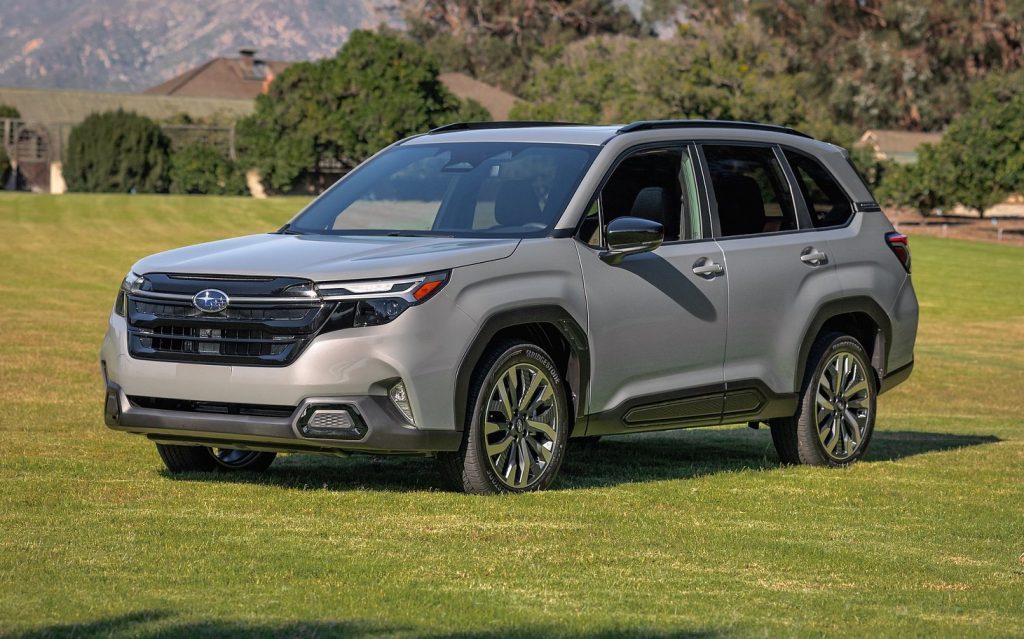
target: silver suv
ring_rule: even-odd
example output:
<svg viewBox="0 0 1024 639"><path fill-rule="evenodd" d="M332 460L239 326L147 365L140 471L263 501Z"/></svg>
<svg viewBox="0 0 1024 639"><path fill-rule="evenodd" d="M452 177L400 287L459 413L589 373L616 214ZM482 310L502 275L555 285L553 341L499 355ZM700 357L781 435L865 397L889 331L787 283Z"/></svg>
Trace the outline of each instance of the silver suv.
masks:
<svg viewBox="0 0 1024 639"><path fill-rule="evenodd" d="M545 489L554 480L571 439L731 423L768 424L781 461L842 467L865 455L875 423L877 396L910 376L918 315L907 240L892 227L841 149L790 129L749 123L705 121L647 121L618 127L533 123L455 124L400 141L351 172L277 231L158 253L137 263L121 284L101 352L108 426L152 439L170 472L267 469L277 452L432 454L459 488L476 494Z"/></svg>

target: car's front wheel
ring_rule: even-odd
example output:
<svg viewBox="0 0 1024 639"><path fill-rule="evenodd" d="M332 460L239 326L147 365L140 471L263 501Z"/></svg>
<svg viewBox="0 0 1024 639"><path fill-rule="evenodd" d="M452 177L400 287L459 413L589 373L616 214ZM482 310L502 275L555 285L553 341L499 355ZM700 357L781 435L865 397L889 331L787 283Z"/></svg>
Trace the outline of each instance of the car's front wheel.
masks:
<svg viewBox="0 0 1024 639"><path fill-rule="evenodd" d="M439 459L445 472L459 489L476 494L512 493L541 490L549 486L556 476L563 459L570 426L568 405L563 378L549 355L537 345L519 340L502 340L488 349L474 375L469 392L470 410L462 445L458 452L442 454Z"/></svg>
<svg viewBox="0 0 1024 639"><path fill-rule="evenodd" d="M242 470L256 472L264 471L269 467L276 457L275 453L232 449L209 448L200 446L188 446L161 444L156 444L158 452L168 470L173 473Z"/></svg>
<svg viewBox="0 0 1024 639"><path fill-rule="evenodd" d="M875 422L877 386L867 353L859 341L848 335L831 332L819 338L812 347L808 362L808 371L803 384L798 411L794 417L773 420L771 424L772 437L780 458L784 463L832 466L845 466L857 461L865 454L873 432Z"/></svg>

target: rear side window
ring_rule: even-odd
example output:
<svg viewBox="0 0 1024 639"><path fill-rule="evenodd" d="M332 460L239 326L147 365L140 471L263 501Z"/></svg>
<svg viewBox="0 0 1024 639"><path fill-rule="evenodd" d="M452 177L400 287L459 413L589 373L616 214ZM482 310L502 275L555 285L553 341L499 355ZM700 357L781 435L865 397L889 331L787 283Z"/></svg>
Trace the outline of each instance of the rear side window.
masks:
<svg viewBox="0 0 1024 639"><path fill-rule="evenodd" d="M792 151L786 151L785 155L795 175L808 209L814 227L820 228L846 225L853 213L851 202L843 190L827 170L817 161L805 155Z"/></svg>
<svg viewBox="0 0 1024 639"><path fill-rule="evenodd" d="M792 230L797 228L793 199L783 170L771 147L747 146L705 145L703 149L707 162L715 195L722 237L761 234Z"/></svg>

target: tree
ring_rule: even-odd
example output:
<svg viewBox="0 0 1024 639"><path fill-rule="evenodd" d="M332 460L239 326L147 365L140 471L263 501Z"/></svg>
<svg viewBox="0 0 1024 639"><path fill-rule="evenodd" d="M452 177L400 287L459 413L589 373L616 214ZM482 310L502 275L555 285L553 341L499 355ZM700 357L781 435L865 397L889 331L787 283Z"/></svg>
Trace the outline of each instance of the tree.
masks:
<svg viewBox="0 0 1024 639"><path fill-rule="evenodd" d="M698 118L761 121L797 127L847 145L853 139L853 132L831 124L823 107L803 98L810 89L810 75L795 70L786 45L781 40L767 36L750 24L727 25L681 25L675 37L669 40L601 37L570 45L553 64L537 64L537 73L522 91L524 99L513 111L514 118L563 120L589 122L627 122L640 119Z"/></svg>
<svg viewBox="0 0 1024 639"><path fill-rule="evenodd" d="M245 177L235 163L226 157L223 152L208 144L193 144L176 150L172 153L169 173L171 193L225 195L244 195L246 191Z"/></svg>
<svg viewBox="0 0 1024 639"><path fill-rule="evenodd" d="M876 192L877 198L884 203L908 207L927 215L935 211L952 205L949 196L948 184L952 177L953 168L941 145L925 144L917 149L917 162L910 164L892 164Z"/></svg>
<svg viewBox="0 0 1024 639"><path fill-rule="evenodd" d="M986 208L1003 201L1011 194L1024 192L1024 70L1009 74L995 74L976 83L971 92L970 108L954 119L937 145L927 146L920 150L917 163L891 171L883 184L882 195L888 200L927 212L937 208L947 208L959 204L983 213Z"/></svg>
<svg viewBox="0 0 1024 639"><path fill-rule="evenodd" d="M6 104L0 103L0 118L20 119L21 115L17 108Z"/></svg>
<svg viewBox="0 0 1024 639"><path fill-rule="evenodd" d="M167 192L170 141L152 120L134 113L118 111L91 114L71 130L63 170L69 190L91 192L131 192L148 193Z"/></svg>
<svg viewBox="0 0 1024 639"><path fill-rule="evenodd" d="M257 97L255 113L239 122L237 129L239 151L243 165L260 169L266 184L273 190L287 190L301 176L325 162L337 162L349 170L380 149L403 137L454 121L490 119L487 113L478 103L462 103L437 80L438 68L423 48L394 34L356 31L333 59L292 65L273 80L267 94Z"/></svg>
<svg viewBox="0 0 1024 639"><path fill-rule="evenodd" d="M1024 61L1024 1L1008 0L791 0L651 0L652 18L673 17L686 23L732 24L751 21L785 42L793 50L798 69L813 75L814 96L827 104L834 118L864 128L940 129L968 105L968 96L963 86L990 73L1019 69Z"/></svg>
<svg viewBox="0 0 1024 639"><path fill-rule="evenodd" d="M571 42L600 34L638 35L651 32L642 26L622 3L611 0L406 0L406 22L412 37L423 44L438 60L444 70L461 71L517 94L529 77L532 63L536 56L550 58L558 54L561 48Z"/></svg>

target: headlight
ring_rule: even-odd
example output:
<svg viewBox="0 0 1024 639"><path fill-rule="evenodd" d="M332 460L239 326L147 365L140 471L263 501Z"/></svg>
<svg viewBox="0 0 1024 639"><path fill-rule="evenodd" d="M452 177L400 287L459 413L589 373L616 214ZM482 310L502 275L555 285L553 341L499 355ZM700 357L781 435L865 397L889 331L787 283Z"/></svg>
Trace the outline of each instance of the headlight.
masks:
<svg viewBox="0 0 1024 639"><path fill-rule="evenodd" d="M448 280L449 272L444 271L421 276L386 280L328 283L318 284L318 290L323 300L346 302L338 305L327 324L326 330L379 325L392 321L410 307L425 302L442 288Z"/></svg>
<svg viewBox="0 0 1024 639"><path fill-rule="evenodd" d="M142 278L134 272L129 271L122 282L115 301L114 308L114 312L121 317L126 317L127 299L127 295L132 289Z"/></svg>

